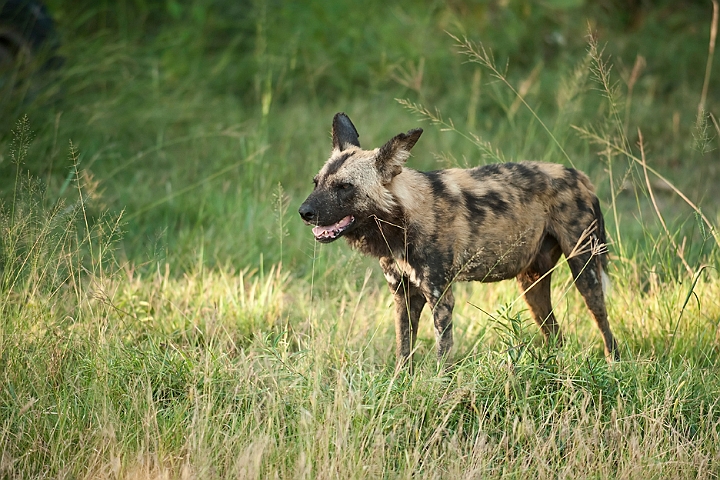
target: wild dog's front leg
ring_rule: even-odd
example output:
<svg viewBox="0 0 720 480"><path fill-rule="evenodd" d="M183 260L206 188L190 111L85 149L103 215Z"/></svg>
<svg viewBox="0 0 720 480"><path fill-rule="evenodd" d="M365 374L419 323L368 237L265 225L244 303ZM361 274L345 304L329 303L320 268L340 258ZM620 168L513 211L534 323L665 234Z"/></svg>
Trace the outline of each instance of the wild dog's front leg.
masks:
<svg viewBox="0 0 720 480"><path fill-rule="evenodd" d="M392 259L381 259L380 264L385 274L386 279L394 295L395 309L396 346L397 362L399 366L408 362L411 370L412 368L411 355L416 342L419 318L427 300L420 289L411 283L408 278L399 274Z"/></svg>
<svg viewBox="0 0 720 480"><path fill-rule="evenodd" d="M436 337L438 360L443 362L451 349L453 345L452 320L452 313L454 306L454 297L450 286L440 288L431 285L424 289L429 304L432 309Z"/></svg>
<svg viewBox="0 0 720 480"><path fill-rule="evenodd" d="M394 291L394 295L396 314L395 320L397 361L398 365L408 363L412 369L412 352L416 342L419 319L426 300L419 289L410 283L407 277L402 277L400 281L394 286L391 282L390 284Z"/></svg>

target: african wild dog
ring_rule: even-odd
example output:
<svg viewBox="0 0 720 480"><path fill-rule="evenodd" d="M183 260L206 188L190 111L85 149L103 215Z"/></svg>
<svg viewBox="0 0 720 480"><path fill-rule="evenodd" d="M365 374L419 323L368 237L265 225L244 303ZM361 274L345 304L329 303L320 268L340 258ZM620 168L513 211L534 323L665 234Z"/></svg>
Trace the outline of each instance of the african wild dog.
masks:
<svg viewBox="0 0 720 480"><path fill-rule="evenodd" d="M316 240L325 244L344 236L352 247L378 258L395 299L398 364L408 360L414 348L420 314L426 302L432 307L439 359L445 358L452 346L453 281L492 282L516 277L534 319L547 339L562 340L553 312L550 293L551 271L563 253L567 257L577 287L601 332L608 360L619 358L618 348L608 323L603 288L607 263L604 221L593 186L584 173L556 164L529 162L494 164L468 169L451 169L421 172L403 166L423 131L419 128L396 136L379 148L369 151L361 149L356 128L343 112L333 118L331 156L314 179L315 188L299 209L302 220L311 225Z"/></svg>

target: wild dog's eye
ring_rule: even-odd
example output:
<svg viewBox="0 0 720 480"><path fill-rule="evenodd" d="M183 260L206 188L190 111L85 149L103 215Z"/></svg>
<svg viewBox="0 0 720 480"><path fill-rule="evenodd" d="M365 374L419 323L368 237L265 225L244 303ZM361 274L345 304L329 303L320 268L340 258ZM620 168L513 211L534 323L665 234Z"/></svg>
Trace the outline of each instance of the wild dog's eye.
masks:
<svg viewBox="0 0 720 480"><path fill-rule="evenodd" d="M342 190L349 190L354 187L353 186L353 185L349 183L341 183L337 185L337 189Z"/></svg>

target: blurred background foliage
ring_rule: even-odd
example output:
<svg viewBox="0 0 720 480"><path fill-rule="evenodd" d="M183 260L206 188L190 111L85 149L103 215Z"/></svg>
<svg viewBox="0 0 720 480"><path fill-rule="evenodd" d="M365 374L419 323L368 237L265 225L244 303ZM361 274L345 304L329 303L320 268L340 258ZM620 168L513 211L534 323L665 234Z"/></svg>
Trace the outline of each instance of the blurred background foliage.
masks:
<svg viewBox="0 0 720 480"><path fill-rule="evenodd" d="M211 2L204 0L190 2L165 1L71 2L47 2L66 46L78 40L121 43L135 61L152 52L165 81L178 87L192 74L204 73L205 81L217 92L234 94L250 101L257 100L263 82L271 81L279 101L302 95L322 102L333 101L340 95L359 95L362 91L392 88L419 61L425 61L424 87L430 100L468 83L467 70L459 66L445 31L491 46L500 65L510 62L515 71L529 70L541 62L549 68L563 68L585 53L589 28L608 44L608 52L631 67L637 53L645 56L649 73L659 74L657 89L663 94L702 74L707 56L711 2L705 1L679 3L667 1L599 1L559 0L539 2L523 1L384 2L376 0L366 2L268 1Z"/></svg>
<svg viewBox="0 0 720 480"><path fill-rule="evenodd" d="M460 130L476 134L510 159L536 158L563 162L554 145L513 93L487 70L467 60L450 35L481 43L492 52L496 64L552 131L579 167L589 171L607 202L609 186L596 178L604 168L597 150L573 130L573 125L606 129L607 102L594 79L588 52L588 34L595 36L612 66L629 142L634 146L641 126L653 164L713 210L717 203L712 186L718 180L716 128L705 121L703 148L697 148L697 113L708 54L712 2L544 0L445 1L260 1L47 0L46 6L55 23L57 49L36 54L61 58L60 64L5 78L0 91L0 196L7 201L15 193L17 172L43 181L43 202L73 201L73 163L79 166L92 201L89 207L93 218L106 211L123 216L122 256L137 263L173 260L182 267L196 262L253 264L292 259L302 266L315 248L294 213L329 149L329 123L335 111L345 111L354 119L365 147L375 147L395 133L417 126L421 119L394 101L400 97L438 110ZM416 169L487 162L470 142L428 126L412 164ZM12 160L13 126L27 114L34 140L20 170ZM720 75L711 75L706 111L717 114ZM69 140L77 152L69 156Z"/></svg>

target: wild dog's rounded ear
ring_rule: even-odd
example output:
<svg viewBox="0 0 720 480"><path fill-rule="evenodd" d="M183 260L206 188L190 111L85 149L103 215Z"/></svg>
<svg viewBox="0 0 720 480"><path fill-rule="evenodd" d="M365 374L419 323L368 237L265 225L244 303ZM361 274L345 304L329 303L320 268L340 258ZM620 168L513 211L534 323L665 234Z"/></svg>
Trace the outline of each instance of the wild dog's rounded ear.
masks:
<svg viewBox="0 0 720 480"><path fill-rule="evenodd" d="M393 177L401 172L403 166L410 154L410 151L414 146L422 134L423 130L419 128L395 136L379 149L375 162L377 168L385 182L389 182Z"/></svg>
<svg viewBox="0 0 720 480"><path fill-rule="evenodd" d="M355 127L349 118L345 113L341 112L335 115L333 119L332 130L332 134L333 148L343 151L351 146L360 147L359 139L359 135Z"/></svg>

